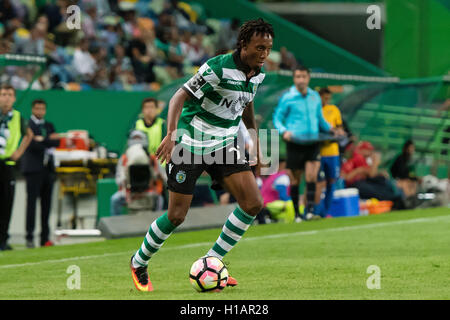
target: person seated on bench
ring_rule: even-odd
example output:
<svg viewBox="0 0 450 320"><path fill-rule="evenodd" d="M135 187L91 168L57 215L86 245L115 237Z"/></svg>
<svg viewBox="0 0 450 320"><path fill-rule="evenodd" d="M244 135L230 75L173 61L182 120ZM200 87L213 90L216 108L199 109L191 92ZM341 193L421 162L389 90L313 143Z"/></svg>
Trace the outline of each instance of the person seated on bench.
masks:
<svg viewBox="0 0 450 320"><path fill-rule="evenodd" d="M375 198L379 200L389 200L394 202L393 208L398 209L403 209L404 207L402 196L389 181L387 173L379 171L379 167L381 160L381 155L379 152L375 152L373 145L369 142L365 141L361 141L356 147L352 155L342 166L341 174L345 182L346 187L353 187L359 189L359 195L361 199L368 199Z"/></svg>

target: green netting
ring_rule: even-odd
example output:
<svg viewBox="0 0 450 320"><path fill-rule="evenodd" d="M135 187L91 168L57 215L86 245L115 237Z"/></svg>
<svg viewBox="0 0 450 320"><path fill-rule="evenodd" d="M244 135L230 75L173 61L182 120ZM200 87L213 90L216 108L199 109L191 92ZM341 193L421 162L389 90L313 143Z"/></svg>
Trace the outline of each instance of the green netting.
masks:
<svg viewBox="0 0 450 320"><path fill-rule="evenodd" d="M450 96L449 79L442 77L401 81L397 78L373 77L312 73L310 87L315 88L334 85L342 92L334 95L333 100L340 108L344 118L348 123L353 133L360 139L370 141L382 152L385 166L395 155L399 153L404 142L412 138L416 145L419 168L424 172L431 172L445 178L450 164L450 153L449 144L444 142L446 138L450 139L450 111L441 110L444 103ZM281 96L292 84L292 76L290 72L268 73L255 98L256 117L260 128L273 129L272 116ZM162 89L158 94L158 98L168 102L174 93L188 78L184 78ZM285 156L285 144L280 142L280 157ZM167 107L161 116L166 117L167 113ZM270 150L266 153L270 155Z"/></svg>
<svg viewBox="0 0 450 320"><path fill-rule="evenodd" d="M16 54L0 54L0 66L15 66L36 65L45 66L46 60L46 58L41 56L28 55Z"/></svg>
<svg viewBox="0 0 450 320"><path fill-rule="evenodd" d="M21 79L28 83L25 91L17 99L16 105L20 105L20 104L30 90L34 81L40 77L45 70L47 59L43 56L20 54L0 54L0 73L2 82L11 82L14 76L23 78Z"/></svg>
<svg viewBox="0 0 450 320"><path fill-rule="evenodd" d="M315 70L322 72L345 73L384 76L389 73L354 55L347 51L290 22L271 12L263 9L247 0L229 0L225 1L197 0L187 0L188 3L203 6L208 17L219 19L223 19L238 18L242 21L258 18L263 18L274 26L275 34L274 49L278 50L283 46L287 47L302 63Z"/></svg>
<svg viewBox="0 0 450 320"><path fill-rule="evenodd" d="M391 158L399 151L406 140L410 139L414 141L419 158L417 159L424 171L429 173L431 168L432 173L446 176L450 162L450 107L444 107L450 96L449 79L444 77L403 81L395 84L368 85L358 89L342 99L338 104L346 117L352 129L361 139L370 141L382 151L387 159Z"/></svg>

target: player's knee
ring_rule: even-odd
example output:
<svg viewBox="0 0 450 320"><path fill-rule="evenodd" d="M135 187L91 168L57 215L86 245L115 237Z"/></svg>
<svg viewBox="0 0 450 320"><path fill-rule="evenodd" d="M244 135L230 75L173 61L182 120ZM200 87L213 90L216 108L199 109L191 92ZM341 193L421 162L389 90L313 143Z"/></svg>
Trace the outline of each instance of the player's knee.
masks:
<svg viewBox="0 0 450 320"><path fill-rule="evenodd" d="M181 225L184 221L185 217L181 217L182 216L178 217L174 217L171 219L169 219L173 225L177 226Z"/></svg>
<svg viewBox="0 0 450 320"><path fill-rule="evenodd" d="M256 216L262 209L264 204L263 201L262 197L258 197L258 198L252 201L248 201L244 202L241 206L242 210L248 214L252 216Z"/></svg>
<svg viewBox="0 0 450 320"><path fill-rule="evenodd" d="M308 183L316 183L317 181L317 173L315 172L311 172L313 173L307 173L309 174L305 175L305 181Z"/></svg>
<svg viewBox="0 0 450 320"><path fill-rule="evenodd" d="M185 219L185 215L181 213L177 213L173 214L168 214L168 218L173 225L177 226L181 225L184 221Z"/></svg>

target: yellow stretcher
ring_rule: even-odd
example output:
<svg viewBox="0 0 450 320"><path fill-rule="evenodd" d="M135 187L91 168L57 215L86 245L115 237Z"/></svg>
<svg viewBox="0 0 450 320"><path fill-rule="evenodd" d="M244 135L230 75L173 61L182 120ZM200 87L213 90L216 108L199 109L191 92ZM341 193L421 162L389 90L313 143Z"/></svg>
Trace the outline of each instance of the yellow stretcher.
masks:
<svg viewBox="0 0 450 320"><path fill-rule="evenodd" d="M62 228L63 199L67 195L71 195L73 202L73 214L70 220L71 229L76 229L79 221L83 227L83 218L78 217L78 200L80 195L87 194L96 195L96 182L112 172L111 168L114 168L117 163L118 159L92 159L86 162L79 160L62 161L59 167L55 169L59 183L57 217L57 229Z"/></svg>

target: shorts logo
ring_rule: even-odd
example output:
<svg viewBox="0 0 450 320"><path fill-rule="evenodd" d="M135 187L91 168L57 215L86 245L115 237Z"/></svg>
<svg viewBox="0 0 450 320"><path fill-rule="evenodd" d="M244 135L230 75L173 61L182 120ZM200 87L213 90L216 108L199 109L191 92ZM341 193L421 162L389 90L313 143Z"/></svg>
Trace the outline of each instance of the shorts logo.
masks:
<svg viewBox="0 0 450 320"><path fill-rule="evenodd" d="M186 178L186 174L185 171L181 170L177 172L176 176L176 180L178 183L182 183L184 182Z"/></svg>
<svg viewBox="0 0 450 320"><path fill-rule="evenodd" d="M319 178L322 180L324 180L326 176L325 177L325 173L322 169L319 173Z"/></svg>

